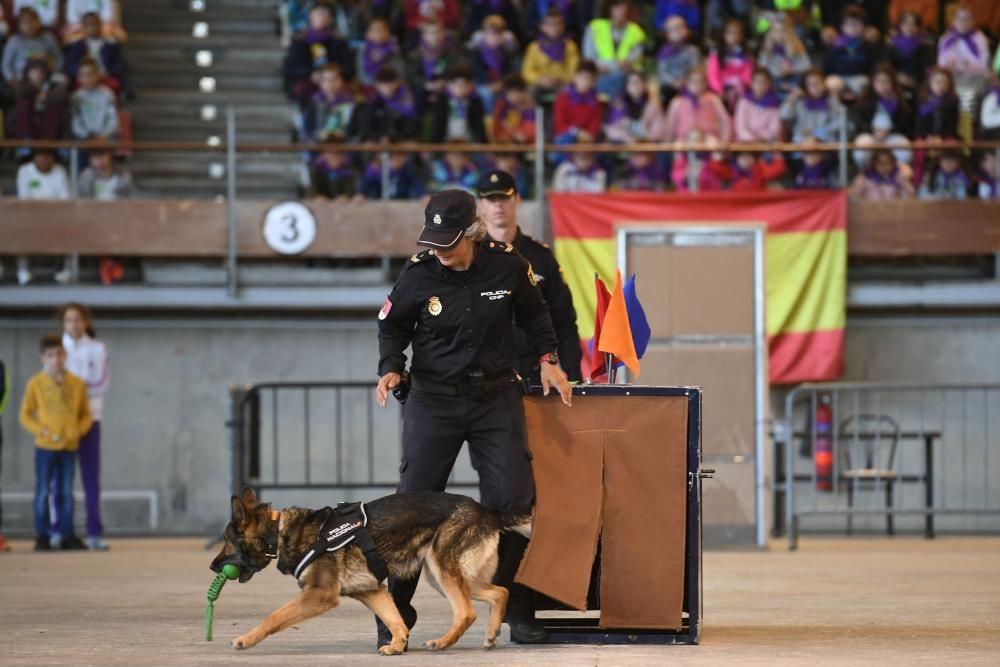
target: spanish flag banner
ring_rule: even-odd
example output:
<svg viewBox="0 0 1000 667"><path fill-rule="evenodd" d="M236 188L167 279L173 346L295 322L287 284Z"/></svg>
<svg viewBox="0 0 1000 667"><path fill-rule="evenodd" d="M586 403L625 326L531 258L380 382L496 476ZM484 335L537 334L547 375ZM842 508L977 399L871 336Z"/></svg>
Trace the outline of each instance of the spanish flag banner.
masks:
<svg viewBox="0 0 1000 667"><path fill-rule="evenodd" d="M842 374L846 297L846 219L847 203L844 191L783 191L779 192L690 194L636 193L590 194L548 193L556 254L574 298L581 336L589 337L593 333L596 302L593 278L595 273L612 285L617 271L615 229L617 225L659 224L766 223L766 329L768 337L770 382L777 384L836 379Z"/></svg>

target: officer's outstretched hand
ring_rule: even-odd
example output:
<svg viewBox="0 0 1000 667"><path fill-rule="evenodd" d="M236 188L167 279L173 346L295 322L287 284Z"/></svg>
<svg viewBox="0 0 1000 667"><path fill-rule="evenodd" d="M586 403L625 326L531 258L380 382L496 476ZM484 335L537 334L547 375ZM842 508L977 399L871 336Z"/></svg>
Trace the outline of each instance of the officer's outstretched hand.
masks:
<svg viewBox="0 0 1000 667"><path fill-rule="evenodd" d="M384 408L386 406L389 392L400 384L402 378L400 374L395 372L388 372L380 378L376 390L376 398L379 406Z"/></svg>
<svg viewBox="0 0 1000 667"><path fill-rule="evenodd" d="M543 388L543 395L548 396L550 392L550 388L555 388L561 397L563 402L566 406L570 406L572 401L572 391L567 376L558 365L542 362L540 368L540 374L541 384Z"/></svg>

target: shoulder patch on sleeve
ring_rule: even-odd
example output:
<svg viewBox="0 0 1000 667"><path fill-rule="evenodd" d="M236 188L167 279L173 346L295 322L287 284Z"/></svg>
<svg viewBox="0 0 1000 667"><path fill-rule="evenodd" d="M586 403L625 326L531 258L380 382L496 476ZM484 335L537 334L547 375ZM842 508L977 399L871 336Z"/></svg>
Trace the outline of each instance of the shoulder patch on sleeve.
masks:
<svg viewBox="0 0 1000 667"><path fill-rule="evenodd" d="M500 253L512 253L516 250L513 245L505 242L489 241L486 245L489 250Z"/></svg>
<svg viewBox="0 0 1000 667"><path fill-rule="evenodd" d="M423 250L413 255L409 258L409 262L415 264L427 259L431 256L430 250Z"/></svg>

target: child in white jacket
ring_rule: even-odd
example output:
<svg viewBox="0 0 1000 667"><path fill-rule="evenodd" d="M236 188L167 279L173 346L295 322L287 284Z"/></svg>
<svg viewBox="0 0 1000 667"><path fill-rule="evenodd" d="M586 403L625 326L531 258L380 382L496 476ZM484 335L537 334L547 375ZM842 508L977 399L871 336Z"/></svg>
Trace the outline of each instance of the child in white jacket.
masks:
<svg viewBox="0 0 1000 667"><path fill-rule="evenodd" d="M84 380L87 386L89 405L93 418L93 424L88 432L80 440L78 455L81 477L83 483L86 501L86 511L87 544L89 549L100 551L109 549L103 538L103 527L100 514L100 458L101 420L103 415L104 399L110 380L110 371L107 351L104 343L96 339L89 311L82 304L70 303L61 308L61 319L64 331L63 344L67 354L66 369Z"/></svg>

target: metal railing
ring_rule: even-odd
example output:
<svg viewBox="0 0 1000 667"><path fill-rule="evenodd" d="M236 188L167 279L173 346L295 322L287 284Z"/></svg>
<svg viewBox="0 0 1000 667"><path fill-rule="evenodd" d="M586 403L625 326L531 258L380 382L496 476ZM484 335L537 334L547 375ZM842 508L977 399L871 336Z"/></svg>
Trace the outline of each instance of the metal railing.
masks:
<svg viewBox="0 0 1000 667"><path fill-rule="evenodd" d="M268 382L237 386L230 387L229 445L230 449L230 487L236 495L244 483L260 492L305 492L321 490L356 493L368 490L384 493L397 487L400 460L401 412L399 404L391 398L385 410L375 406L375 382ZM478 482L470 466L461 458L449 481L449 488L477 489Z"/></svg>
<svg viewBox="0 0 1000 667"><path fill-rule="evenodd" d="M787 534L789 549L796 549L802 522L808 518L812 529L852 532L858 518L867 521L865 528L883 530L891 536L901 526L907 530L921 530L927 538L933 537L947 518L946 529L961 532L1000 532L1000 484L990 482L1000 471L1000 419L994 415L1000 406L1000 384L815 383L793 388L785 399L785 418L775 423L773 434L775 444L774 535Z"/></svg>
<svg viewBox="0 0 1000 667"><path fill-rule="evenodd" d="M533 144L443 144L412 142L391 143L345 143L335 145L339 152L380 156L383 201L389 198L388 184L391 153L428 154L444 151L477 154L509 153L532 155L535 200L540 203L541 229L546 230L545 186L546 178L545 166L551 156L585 152L600 154L652 153L661 154L684 154L691 160L696 154L714 151L795 154L805 151L838 154L839 183L843 188L848 185L849 152L853 150L900 149L899 144L849 142L846 111L841 118L838 141L805 145L795 142L699 144L680 141L668 143L649 142L624 144L606 143L560 144L545 142L545 108L536 106L536 132ZM242 110L231 105L226 108L225 141L200 142L182 141L143 141L113 142L86 140L20 140L0 139L0 150L40 148L59 150L68 153L70 192L75 197L78 191L80 152L100 148L126 152L213 153L225 158L227 222L227 291L231 298L238 294L238 223L235 204L241 192L238 173L240 156L268 154L300 154L328 150L330 145L315 143L256 143L239 141L237 117ZM960 144L962 148L994 151L1000 164L1000 141L973 141ZM941 145L916 141L907 147L912 150L933 150ZM697 179L689 176L688 189L697 192Z"/></svg>

